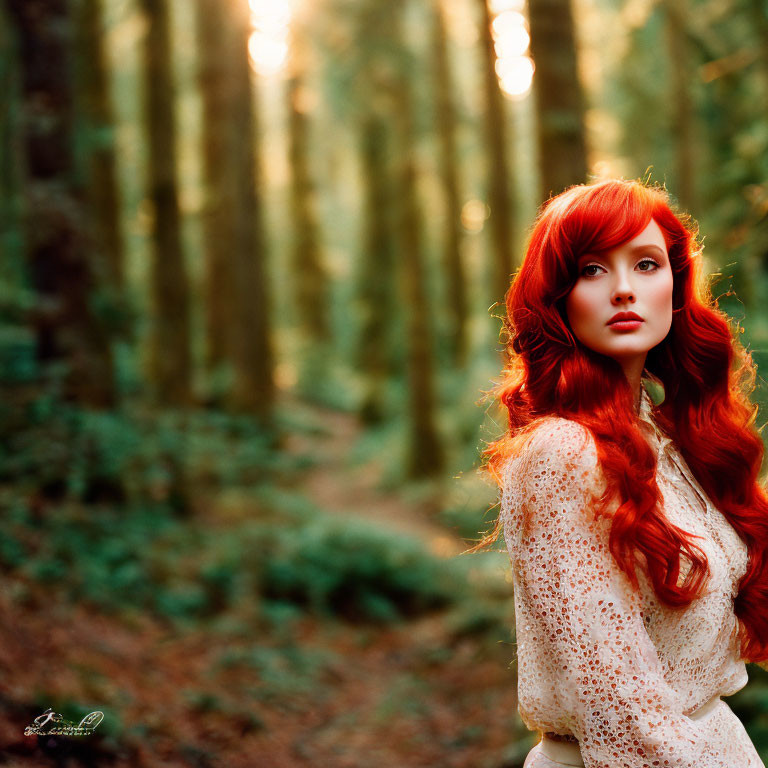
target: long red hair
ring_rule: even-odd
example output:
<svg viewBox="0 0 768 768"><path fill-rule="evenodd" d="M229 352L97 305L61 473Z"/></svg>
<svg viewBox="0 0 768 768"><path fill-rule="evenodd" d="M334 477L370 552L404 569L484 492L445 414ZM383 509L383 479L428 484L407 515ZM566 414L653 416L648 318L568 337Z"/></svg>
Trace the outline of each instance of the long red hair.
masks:
<svg viewBox="0 0 768 768"><path fill-rule="evenodd" d="M578 421L592 433L608 486L603 502L616 497L620 503L611 520L610 549L636 589L635 555L642 552L654 590L661 601L670 606L685 606L701 595L710 573L705 554L685 532L667 522L661 507L662 497L655 478L656 456L639 427L631 387L619 363L586 347L572 334L565 310L565 298L578 278L577 261L581 253L615 248L638 235L653 218L664 233L673 275L673 321L668 337L647 353L644 375L664 386L664 402L652 410L657 423L673 439L699 483L748 547L749 563L734 602L743 660L762 661L768 659L768 496L758 479L765 447L754 425L758 407L750 402L756 374L752 358L739 341L739 331L718 306L703 275L697 227L689 216L674 211L665 189L637 181L613 180L572 187L543 204L531 231L525 256L506 294L507 317L503 320L507 357L502 379L489 394L508 410L508 431L482 451L484 470L501 486L503 464L517 452L539 418L550 414ZM496 541L502 525L499 517L492 531L469 551L475 551ZM691 565L682 585L677 584L683 552Z"/></svg>

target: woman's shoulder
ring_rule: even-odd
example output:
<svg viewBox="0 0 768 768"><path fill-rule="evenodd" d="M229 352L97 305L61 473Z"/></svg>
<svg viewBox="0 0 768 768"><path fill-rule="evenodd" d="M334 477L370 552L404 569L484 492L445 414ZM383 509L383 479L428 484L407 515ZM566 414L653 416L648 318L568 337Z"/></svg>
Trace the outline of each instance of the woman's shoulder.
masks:
<svg viewBox="0 0 768 768"><path fill-rule="evenodd" d="M542 458L559 459L565 461L579 461L592 458L592 453L596 458L596 445L592 433L586 426L575 420L557 416L546 416L535 420L526 429L526 435L522 449L523 453L536 458Z"/></svg>
<svg viewBox="0 0 768 768"><path fill-rule="evenodd" d="M548 505L561 511L571 508L576 516L570 521L575 525L582 525L599 515L601 508L599 502L606 489L606 480L599 461L595 439L590 429L576 420L555 416L545 416L526 426L526 437L521 449L508 463L504 477L503 507L511 514L514 509L519 516L523 529L540 514L539 509ZM594 510L588 515L586 509ZM569 515L563 513L564 520Z"/></svg>
<svg viewBox="0 0 768 768"><path fill-rule="evenodd" d="M524 428L519 436L518 448L507 462L508 472L516 474L522 470L529 472L542 469L556 471L557 473L588 470L597 466L597 450L594 438L590 430L580 422L559 416L547 415L536 419Z"/></svg>

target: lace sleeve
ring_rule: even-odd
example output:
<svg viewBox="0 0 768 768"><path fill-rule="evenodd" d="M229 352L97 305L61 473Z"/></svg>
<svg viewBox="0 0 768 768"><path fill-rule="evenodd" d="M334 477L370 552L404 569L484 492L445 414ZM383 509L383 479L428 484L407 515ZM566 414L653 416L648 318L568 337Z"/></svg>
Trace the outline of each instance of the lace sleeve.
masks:
<svg viewBox="0 0 768 768"><path fill-rule="evenodd" d="M704 725L683 715L680 699L665 679L659 657L645 627L641 599L615 561L608 546L610 520L592 515L592 492L601 493L604 484L592 435L578 423L563 419L549 419L531 436L522 465L505 476L503 507L509 515L505 532L511 545L518 601L525 607L525 625L517 627L518 648L526 644L526 658L546 659L536 669L551 679L528 680L558 705L563 721L577 737L586 768L651 768L734 768L717 755L716 734L706 734ZM521 703L527 693L520 690Z"/></svg>

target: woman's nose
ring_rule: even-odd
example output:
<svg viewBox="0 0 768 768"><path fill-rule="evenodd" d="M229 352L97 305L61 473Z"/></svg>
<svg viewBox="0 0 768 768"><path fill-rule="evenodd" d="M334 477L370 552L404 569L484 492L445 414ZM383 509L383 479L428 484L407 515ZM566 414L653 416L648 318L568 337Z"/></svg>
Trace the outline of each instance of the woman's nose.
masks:
<svg viewBox="0 0 768 768"><path fill-rule="evenodd" d="M620 301L629 299L634 300L634 292L629 277L626 273L619 271L617 274L616 281L613 290L613 301Z"/></svg>

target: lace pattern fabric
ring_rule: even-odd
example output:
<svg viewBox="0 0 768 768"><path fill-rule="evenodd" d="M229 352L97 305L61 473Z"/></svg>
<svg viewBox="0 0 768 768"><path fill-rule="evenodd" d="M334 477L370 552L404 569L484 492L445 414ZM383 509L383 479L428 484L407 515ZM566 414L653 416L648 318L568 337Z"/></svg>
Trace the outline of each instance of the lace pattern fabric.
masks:
<svg viewBox="0 0 768 768"><path fill-rule="evenodd" d="M516 617L519 713L529 729L577 738L586 768L765 768L740 721L724 701L704 718L693 720L688 716L714 697L732 695L747 683L746 665L739 657L733 601L739 580L747 568L747 547L708 499L670 439L653 422L650 397L644 390L640 414L658 456L657 477L669 521L702 538L695 541L706 552L712 575L705 595L685 609L671 609L659 602L645 573L638 567L640 590L636 591L614 559L608 545L610 519L594 514L594 501L606 487L592 434L576 422L556 417L543 418L523 453L509 461L505 469L501 503L503 529L512 566Z"/></svg>

